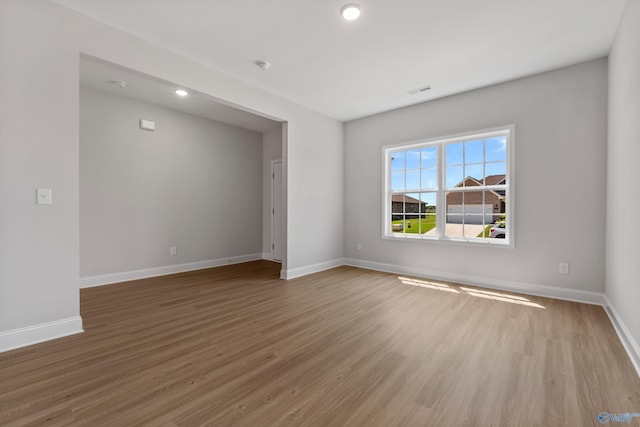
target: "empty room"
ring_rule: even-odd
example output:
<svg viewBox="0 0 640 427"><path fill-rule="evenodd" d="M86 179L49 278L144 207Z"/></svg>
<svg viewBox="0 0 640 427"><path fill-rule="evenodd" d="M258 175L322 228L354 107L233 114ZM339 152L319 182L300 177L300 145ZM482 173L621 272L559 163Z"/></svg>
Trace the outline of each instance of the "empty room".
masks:
<svg viewBox="0 0 640 427"><path fill-rule="evenodd" d="M185 426L563 426L640 425L640 232L636 224L640 205L636 180L640 146L640 0L512 2L382 1L198 1L0 0L0 426Z"/></svg>

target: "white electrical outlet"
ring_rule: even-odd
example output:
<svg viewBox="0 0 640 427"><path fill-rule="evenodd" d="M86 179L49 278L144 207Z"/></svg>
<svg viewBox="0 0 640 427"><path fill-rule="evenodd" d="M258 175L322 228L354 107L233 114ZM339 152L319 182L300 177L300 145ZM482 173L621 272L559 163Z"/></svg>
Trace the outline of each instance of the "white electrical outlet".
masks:
<svg viewBox="0 0 640 427"><path fill-rule="evenodd" d="M356 246L357 251L361 251L362 249L362 245L359 241Z"/></svg>
<svg viewBox="0 0 640 427"><path fill-rule="evenodd" d="M559 266L559 273L562 274L569 274L569 264L567 263L560 263Z"/></svg>
<svg viewBox="0 0 640 427"><path fill-rule="evenodd" d="M43 188L38 188L36 191L36 203L39 204L52 204L52 191L51 189Z"/></svg>
<svg viewBox="0 0 640 427"><path fill-rule="evenodd" d="M177 254L177 247L175 246L171 247L170 248L170 255L172 256L176 256Z"/></svg>

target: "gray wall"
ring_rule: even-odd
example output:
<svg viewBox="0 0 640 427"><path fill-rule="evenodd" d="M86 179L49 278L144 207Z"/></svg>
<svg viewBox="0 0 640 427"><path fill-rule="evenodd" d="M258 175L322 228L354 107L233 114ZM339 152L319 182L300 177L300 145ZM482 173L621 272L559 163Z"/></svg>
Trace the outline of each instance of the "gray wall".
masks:
<svg viewBox="0 0 640 427"><path fill-rule="evenodd" d="M262 134L255 132L81 86L80 93L80 276L85 277L258 253L262 253ZM140 118L155 121L155 132L141 130L138 123ZM177 246L177 256L171 256L168 249Z"/></svg>
<svg viewBox="0 0 640 427"><path fill-rule="evenodd" d="M78 186L78 53L69 43L69 34L61 29L66 24L56 20L51 6L42 3L40 13L33 13L34 2L13 2L1 1L0 7L0 130L0 332L55 321L72 323L68 331L79 331L79 313L78 274L79 269ZM35 190L39 187L52 189L53 205L35 205ZM16 16L12 11L12 7L21 7L26 14ZM0 341L0 348L16 343ZM24 338L28 342L39 338L29 335ZM45 332L45 336L57 334Z"/></svg>
<svg viewBox="0 0 640 427"><path fill-rule="evenodd" d="M288 123L283 153L286 182L286 226L294 231L287 234L287 258L284 268L299 269L311 265L322 265L343 257L343 174L319 165L342 163L343 143L342 123L305 108L163 48L85 17L46 0L2 0L0 4L0 138L0 216L0 349L75 332L81 328L79 313L79 158L78 125L79 97L78 91L79 57L82 53L170 82ZM36 187L52 188L54 204L46 207L34 205ZM303 230L311 222L322 240L315 245L308 245ZM312 201L317 204L311 213L307 208ZM70 327L63 326L65 319L71 319ZM319 198L327 203L316 203Z"/></svg>
<svg viewBox="0 0 640 427"><path fill-rule="evenodd" d="M609 136L607 158L607 203L606 286L606 293L624 323L635 341L635 350L640 358L640 252L640 230L638 226L640 210L640 192L638 188L638 178L640 155L640 0L628 0L627 6L609 57Z"/></svg>
<svg viewBox="0 0 640 427"><path fill-rule="evenodd" d="M263 230L262 241L262 248L263 256L267 259L271 259L271 168L272 160L282 160L282 125L275 128L267 130L263 134L263 170L262 175L263 185L262 189L263 193L263 219L262 226Z"/></svg>
<svg viewBox="0 0 640 427"><path fill-rule="evenodd" d="M482 278L486 281L499 280L600 292L604 289L605 190L607 62L602 59L582 64L346 123L345 144L346 195L345 226L345 253L348 258L409 267L436 277ZM383 240L381 236L382 176L381 147L385 145L480 130L510 124L516 124L515 171L515 249L433 241L413 242ZM560 262L570 262L570 275L560 275L557 268ZM362 251L356 251L357 242L362 242Z"/></svg>

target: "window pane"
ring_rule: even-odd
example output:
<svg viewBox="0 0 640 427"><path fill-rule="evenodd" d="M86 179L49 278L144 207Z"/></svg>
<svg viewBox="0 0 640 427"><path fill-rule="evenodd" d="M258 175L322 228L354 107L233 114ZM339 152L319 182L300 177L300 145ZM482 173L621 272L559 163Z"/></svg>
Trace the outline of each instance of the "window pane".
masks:
<svg viewBox="0 0 640 427"><path fill-rule="evenodd" d="M437 170L421 170L421 189L437 189Z"/></svg>
<svg viewBox="0 0 640 427"><path fill-rule="evenodd" d="M420 170L411 170L406 172L406 189L409 190L416 190L420 189Z"/></svg>
<svg viewBox="0 0 640 427"><path fill-rule="evenodd" d="M464 192L448 192L445 197L446 207L446 234L447 236L450 228L449 224L462 224L463 220L462 214L463 210Z"/></svg>
<svg viewBox="0 0 640 427"><path fill-rule="evenodd" d="M484 195L482 191L474 191L472 192L465 192L463 206L464 204L464 223L482 224L483 202L483 197Z"/></svg>
<svg viewBox="0 0 640 427"><path fill-rule="evenodd" d="M391 232L396 233L404 233L404 218L405 200L406 196L402 194L395 194L391 196L392 207L391 218Z"/></svg>
<svg viewBox="0 0 640 427"><path fill-rule="evenodd" d="M446 167L446 187L451 188L459 186L462 186L463 180L463 166L456 166L452 167Z"/></svg>
<svg viewBox="0 0 640 427"><path fill-rule="evenodd" d="M466 165L464 173L465 178L474 178L465 180L465 186L473 186L484 185L483 181L484 173L484 164L480 164L476 165Z"/></svg>
<svg viewBox="0 0 640 427"><path fill-rule="evenodd" d="M406 169L418 169L420 168L421 160L421 151L420 149L416 149L414 150L410 150L405 153L406 163Z"/></svg>
<svg viewBox="0 0 640 427"><path fill-rule="evenodd" d="M422 204L422 208L421 212L435 214L436 212L437 197L437 193L433 192L428 192L426 193L421 193L420 198Z"/></svg>
<svg viewBox="0 0 640 427"><path fill-rule="evenodd" d="M408 218L410 214L416 214L415 217L420 213L420 193L410 193L405 196L405 213Z"/></svg>
<svg viewBox="0 0 640 427"><path fill-rule="evenodd" d="M482 227L484 228L474 237L483 239L490 238L490 231L493 226L493 224L486 224Z"/></svg>
<svg viewBox="0 0 640 427"><path fill-rule="evenodd" d="M487 162L496 161L506 161L506 136L500 136L498 137L488 138L486 141L486 152L485 156Z"/></svg>
<svg viewBox="0 0 640 427"><path fill-rule="evenodd" d="M496 209L499 209L500 205L500 195L492 191L486 191L482 193L483 201L482 206L477 208L478 212L477 214L478 218L474 218L469 222L480 227L476 230L470 230L467 237L474 238L488 238L489 236L491 226L497 218L495 215ZM472 231L477 233L472 236Z"/></svg>
<svg viewBox="0 0 640 427"><path fill-rule="evenodd" d="M465 164L476 163L480 163L484 162L484 141L481 139L477 140L465 142Z"/></svg>
<svg viewBox="0 0 640 427"><path fill-rule="evenodd" d="M498 185L498 183L503 184L507 184L506 179L503 183L502 180L506 175L506 163L501 162L499 163L487 163L485 166L486 182L488 183L485 185Z"/></svg>
<svg viewBox="0 0 640 427"><path fill-rule="evenodd" d="M427 168L435 168L437 165L437 147L433 146L434 147L426 147L422 149L422 163L421 167L426 169Z"/></svg>
<svg viewBox="0 0 640 427"><path fill-rule="evenodd" d="M494 219L493 217L494 222L502 220L503 222L506 212L506 205L507 201L506 197L502 192L497 191L495 192L498 197L492 201L493 205ZM488 195L486 200L491 200Z"/></svg>
<svg viewBox="0 0 640 427"><path fill-rule="evenodd" d="M509 231L506 227L506 215L501 214L497 215L498 219L490 228L489 238L496 239L506 239Z"/></svg>
<svg viewBox="0 0 640 427"><path fill-rule="evenodd" d="M404 195L399 195L395 194L391 196L392 204L392 213L403 213L404 211Z"/></svg>
<svg viewBox="0 0 640 427"><path fill-rule="evenodd" d="M450 192L446 194L447 210L447 223L445 227L445 236L452 237L476 238L482 236L487 225L493 220L492 205L486 205L484 201L486 194L482 191L473 191L471 192Z"/></svg>
<svg viewBox="0 0 640 427"><path fill-rule="evenodd" d="M487 191L484 193L485 203L489 215L485 222L492 223L499 219L498 216L499 214L504 213L504 196L494 191Z"/></svg>
<svg viewBox="0 0 640 427"><path fill-rule="evenodd" d="M392 215L391 226L391 232L399 234L400 233L404 233L404 223L405 223L403 215Z"/></svg>
<svg viewBox="0 0 640 427"><path fill-rule="evenodd" d="M497 225L495 225L490 228L489 238L502 239L506 239L507 237L508 230L507 229Z"/></svg>
<svg viewBox="0 0 640 427"><path fill-rule="evenodd" d="M405 175L404 172L392 172L392 176L391 189L393 192L400 191L404 191L405 187L404 182Z"/></svg>
<svg viewBox="0 0 640 427"><path fill-rule="evenodd" d="M398 151L396 152L392 152L391 155L391 170L394 171L405 169L405 153L402 151Z"/></svg>
<svg viewBox="0 0 640 427"><path fill-rule="evenodd" d="M450 236L455 236L460 237L462 228L460 224L463 224L463 217L461 214L453 213L447 213L446 218L445 236L452 237Z"/></svg>
<svg viewBox="0 0 640 427"><path fill-rule="evenodd" d="M451 165L455 164L459 165L463 164L463 143L452 143L446 145L446 153L445 151L446 159L446 164Z"/></svg>
<svg viewBox="0 0 640 427"><path fill-rule="evenodd" d="M503 174L495 174L490 172L495 172L501 170L498 168L489 168L490 165L487 165L487 171L488 169L487 175L485 179L485 185L504 185L506 182L506 176Z"/></svg>
<svg viewBox="0 0 640 427"><path fill-rule="evenodd" d="M406 233L415 234L419 233L420 221L420 206L421 202L419 193L410 193L405 196L405 211L404 232Z"/></svg>
<svg viewBox="0 0 640 427"><path fill-rule="evenodd" d="M466 223L463 225L462 236L469 239L477 238L477 236L482 234L484 226L476 220L469 223Z"/></svg>
<svg viewBox="0 0 640 427"><path fill-rule="evenodd" d="M430 193L421 193L420 197L421 203L421 215L419 233L424 234L435 235L436 229L436 213L437 193L432 192Z"/></svg>
<svg viewBox="0 0 640 427"><path fill-rule="evenodd" d="M385 214L388 228L386 232L400 237L441 236L438 231L443 232L445 237L463 240L496 239L505 237L506 199L509 190L506 178L508 162L507 153L509 141L509 130L503 130L497 136L485 137L480 134L461 140L452 139L407 145L400 149L386 151L388 181L385 190L391 199L386 202L392 205ZM444 224L435 224L440 219ZM438 209L444 211L438 216ZM440 158L445 163L440 166Z"/></svg>

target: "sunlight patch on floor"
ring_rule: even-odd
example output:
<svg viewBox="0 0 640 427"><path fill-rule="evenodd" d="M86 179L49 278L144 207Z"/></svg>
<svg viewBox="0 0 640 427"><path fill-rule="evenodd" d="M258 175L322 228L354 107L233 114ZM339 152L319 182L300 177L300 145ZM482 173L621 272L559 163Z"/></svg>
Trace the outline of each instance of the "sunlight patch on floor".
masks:
<svg viewBox="0 0 640 427"><path fill-rule="evenodd" d="M398 277L403 284L438 290L444 291L452 293L460 293L459 291L448 285L439 283L432 282L410 278L402 277Z"/></svg>
<svg viewBox="0 0 640 427"><path fill-rule="evenodd" d="M501 292L491 291L466 287L462 286L458 287L438 282L398 276L398 278L403 284L442 291L459 294L464 293L470 296L515 304L531 307L545 309L545 307L537 303L531 301L525 297L513 295Z"/></svg>
<svg viewBox="0 0 640 427"><path fill-rule="evenodd" d="M468 288L461 286L460 289L464 291L473 296L513 303L530 306L538 308L546 308L539 304L532 302L528 299L524 297L509 294L500 292L477 289L472 288Z"/></svg>

